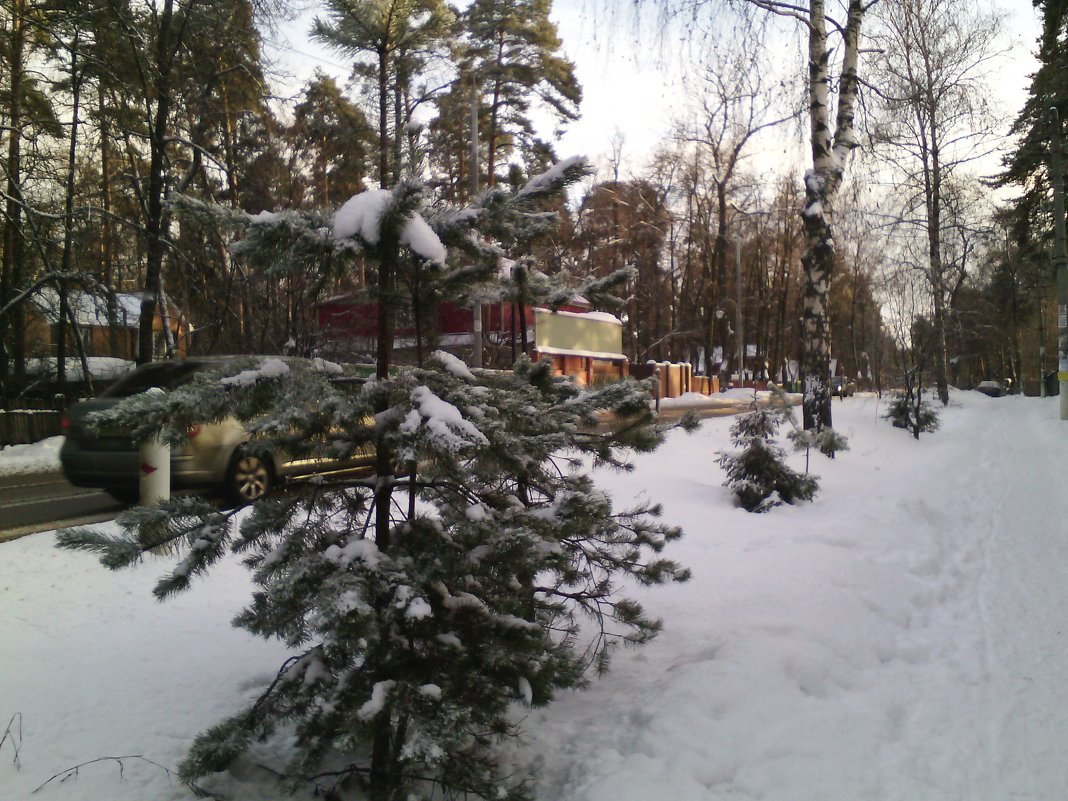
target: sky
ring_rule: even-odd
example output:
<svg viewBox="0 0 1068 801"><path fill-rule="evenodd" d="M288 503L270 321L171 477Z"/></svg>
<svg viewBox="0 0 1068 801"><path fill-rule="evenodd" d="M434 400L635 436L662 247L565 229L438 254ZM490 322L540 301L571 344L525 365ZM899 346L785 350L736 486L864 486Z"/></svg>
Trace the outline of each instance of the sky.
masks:
<svg viewBox="0 0 1068 801"><path fill-rule="evenodd" d="M575 64L576 74L584 93L581 119L569 125L556 145L560 158L583 154L604 172L615 141L621 140L623 160L636 172L671 131L672 121L687 112L689 77L696 57L676 30L661 36L655 13L649 13L637 26L628 12L606 13L603 8L613 6L600 0L554 0L552 16L562 40L564 54ZM1038 66L1032 54L1039 28L1035 10L1024 0L990 0L991 5L1007 14L1006 54L997 70L998 83L990 89L1006 118L1011 120L1024 102L1031 72ZM281 26L267 48L278 59L281 72L293 75L288 91L293 94L317 67L345 82L350 72L342 57L307 39L307 30L320 5L310 2L295 20ZM781 168L784 160L799 159L802 152L799 133L795 127L785 140L764 141L762 169ZM542 137L551 137L556 126L546 114L538 120ZM793 49L787 38L778 47ZM631 5L618 0L619 7Z"/></svg>

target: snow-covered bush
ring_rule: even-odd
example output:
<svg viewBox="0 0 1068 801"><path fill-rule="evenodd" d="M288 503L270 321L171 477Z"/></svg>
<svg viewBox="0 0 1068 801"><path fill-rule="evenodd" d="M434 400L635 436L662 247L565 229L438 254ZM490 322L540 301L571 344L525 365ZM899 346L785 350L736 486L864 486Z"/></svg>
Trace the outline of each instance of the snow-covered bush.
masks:
<svg viewBox="0 0 1068 801"><path fill-rule="evenodd" d="M780 404L761 408L755 408L737 418L730 428L731 441L737 451L720 453L716 461L726 470L727 478L723 484L734 491L738 504L750 512L764 512L783 503L793 503L798 500L811 500L818 489L817 477L796 472L785 463L786 451L775 443L775 437L780 425L789 414L788 407Z"/></svg>
<svg viewBox="0 0 1068 801"><path fill-rule="evenodd" d="M914 438L918 439L920 434L925 432L929 433L937 430L939 423L938 415L936 409L927 399L926 394L921 390L914 390L910 387L907 391L895 395L890 402L886 416L890 420L894 427L906 429L913 434Z"/></svg>
<svg viewBox="0 0 1068 801"><path fill-rule="evenodd" d="M584 685L588 669L605 670L616 644L646 642L660 626L618 588L624 579L652 585L687 578L687 571L656 554L681 531L658 522L659 507L641 504L620 511L592 482L583 464L625 465L625 452L650 450L660 443L644 385L629 380L586 390L551 374L549 365L521 358L508 373L470 368L448 353L436 352L425 368L390 370L391 342L379 342L378 376L365 383L339 381L298 364L235 382L216 375L116 408L103 423L179 441L190 424L232 415L246 422L255 435L250 448L283 449L295 456L345 458L373 445L377 475L362 478L334 476L260 500L243 520L200 499L182 498L123 514L121 537L77 529L60 534L60 546L98 552L108 567L123 568L164 545L180 549L183 558L155 587L160 599L184 589L228 552L242 554L258 585L251 602L233 622L252 633L282 639L293 651L268 687L248 707L199 736L179 771L188 782L230 768L258 738L292 735L295 743L290 764L271 766L294 783L309 782L338 798L350 783L364 784L373 800L430 797L436 788L489 799L523 798L525 784L495 762L493 745L515 731L512 706L547 704L560 689ZM483 258L501 258L486 232L545 220L530 204L582 173L581 163L555 169L512 197L496 189L470 214L424 209L421 192L408 184L345 205L331 233L294 213L258 216L240 248L255 254L258 239L274 252L328 249L337 264L349 249L371 259L378 269L381 336L391 338L391 289L409 268L445 274L445 242ZM599 423L605 410L627 423L607 433Z"/></svg>

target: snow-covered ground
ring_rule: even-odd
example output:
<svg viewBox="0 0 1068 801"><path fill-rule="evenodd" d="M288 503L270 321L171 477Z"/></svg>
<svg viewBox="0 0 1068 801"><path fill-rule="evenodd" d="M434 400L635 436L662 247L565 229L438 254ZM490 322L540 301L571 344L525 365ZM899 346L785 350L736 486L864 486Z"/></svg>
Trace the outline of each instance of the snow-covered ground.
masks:
<svg viewBox="0 0 1068 801"><path fill-rule="evenodd" d="M0 449L0 476L28 473L55 471L60 469L59 451L65 437L61 436L53 436L35 443L5 446Z"/></svg>
<svg viewBox="0 0 1068 801"><path fill-rule="evenodd" d="M516 767L532 767L537 801L1060 801L1068 786L1068 494L1063 491L1068 455L1068 422L1059 422L1057 401L954 393L940 431L916 441L881 418L884 408L870 395L833 403L836 427L850 437L851 449L832 461L813 458L822 488L815 502L753 516L733 507L713 455L725 446L731 418L710 419L696 435L674 432L665 448L640 460L633 474L602 476L621 504L640 494L663 501L667 520L684 525L688 535L669 554L693 569L692 582L635 593L665 622L665 631L647 647L619 652L610 675L542 710L520 710L526 737L506 752ZM22 800L59 770L101 757L136 755L173 768L194 734L244 703L272 678L283 649L229 628L228 621L247 596L250 584L232 561L183 597L157 605L149 590L170 559L110 575L89 556L55 551L51 533L0 544L0 738L13 714L16 722L0 750L0 798ZM63 783L56 778L32 798L71 801L165 801L194 797L160 768L133 758L89 764ZM251 764L204 785L235 801L284 798L265 771Z"/></svg>

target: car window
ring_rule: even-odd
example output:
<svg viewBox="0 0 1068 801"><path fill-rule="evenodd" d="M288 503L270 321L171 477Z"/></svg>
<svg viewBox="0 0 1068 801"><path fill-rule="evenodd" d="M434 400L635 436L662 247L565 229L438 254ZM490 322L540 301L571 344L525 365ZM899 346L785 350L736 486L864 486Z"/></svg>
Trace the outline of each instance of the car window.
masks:
<svg viewBox="0 0 1068 801"><path fill-rule="evenodd" d="M127 397L141 393L151 388L172 389L188 382L197 371L204 369L204 365L194 362L161 362L144 365L123 377L105 391L101 393L101 397Z"/></svg>

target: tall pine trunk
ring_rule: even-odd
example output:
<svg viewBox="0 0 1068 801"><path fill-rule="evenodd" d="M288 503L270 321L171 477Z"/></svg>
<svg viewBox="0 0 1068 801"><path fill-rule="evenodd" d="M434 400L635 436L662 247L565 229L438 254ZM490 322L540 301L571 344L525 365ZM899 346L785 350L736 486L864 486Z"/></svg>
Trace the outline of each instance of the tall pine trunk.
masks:
<svg viewBox="0 0 1068 801"><path fill-rule="evenodd" d="M172 71L176 48L171 40L180 41L174 30L173 0L166 0L159 18L155 58L157 71L155 106L150 133L150 158L146 207L146 232L147 236L145 289L141 304L141 314L139 322L137 364L152 362L154 325L157 311L161 302L162 272L168 232L164 221L164 204L166 188L165 153L169 137L169 123L173 100Z"/></svg>
<svg viewBox="0 0 1068 801"><path fill-rule="evenodd" d="M98 85L98 109L100 133L101 205L102 211L100 233L100 277L107 293L106 297L109 346L109 353L112 357L127 358L133 355L128 352L129 342L125 338L120 347L119 331L118 306L116 296L116 283L113 271L114 264L113 245L113 228L111 218L111 157L109 145L110 134L104 92L102 87ZM122 324L125 333L127 320L123 319Z"/></svg>
<svg viewBox="0 0 1068 801"><path fill-rule="evenodd" d="M65 275L71 274L73 255L73 212L74 206L78 128L81 94L81 77L77 59L79 43L79 37L76 33L71 47L70 60L70 69L72 100L72 110L71 129L69 141L64 212L64 235L61 265L61 272ZM59 336L57 340L57 381L60 391L66 392L66 336L64 332L64 317L61 312L59 323ZM61 306L67 306L67 292L65 280L60 284ZM84 379L89 378L83 354L83 363Z"/></svg>
<svg viewBox="0 0 1068 801"><path fill-rule="evenodd" d="M378 159L379 157L378 174L380 188L386 188L391 185L389 166L389 141L388 124L389 106L388 83L389 57L388 52L383 48L378 51L378 76L379 128Z"/></svg>
<svg viewBox="0 0 1068 801"><path fill-rule="evenodd" d="M392 360L395 334L397 265L399 257L397 242L384 249L378 267L377 293L378 319L376 362L376 376L379 381L388 381ZM395 461L393 451L383 439L376 441L375 471L378 478L374 494L375 538L378 549L387 555L391 550L391 512ZM387 711L375 717L369 784L370 801L390 801L393 728ZM382 48L378 53L379 130L379 185L384 189L392 185L390 172L389 107L388 71L390 66L388 53ZM388 410L388 399L383 395L376 406L376 413Z"/></svg>
<svg viewBox="0 0 1068 801"><path fill-rule="evenodd" d="M9 127L7 161L6 201L3 240L3 256L0 262L0 307L4 307L18 293L22 280L22 268L24 240L21 228L21 133L22 119L21 87L24 80L24 54L26 43L25 15L26 11L26 0L13 0L10 18L9 45L9 90L6 106ZM21 304L0 319L0 382L6 384L13 365L16 380L21 380L24 374L25 345L24 317ZM8 341L11 346L9 355L7 348Z"/></svg>

